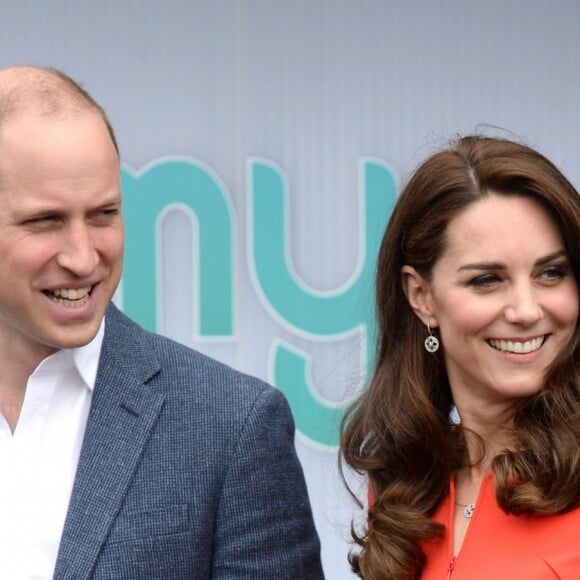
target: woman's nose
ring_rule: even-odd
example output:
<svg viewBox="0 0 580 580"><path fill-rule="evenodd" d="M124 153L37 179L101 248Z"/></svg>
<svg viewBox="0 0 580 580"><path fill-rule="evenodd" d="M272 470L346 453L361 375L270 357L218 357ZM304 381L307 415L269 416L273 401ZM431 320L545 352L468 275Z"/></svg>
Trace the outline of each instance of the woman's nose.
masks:
<svg viewBox="0 0 580 580"><path fill-rule="evenodd" d="M517 324L524 326L531 326L543 318L543 312L541 306L537 299L537 290L529 282L517 285L511 294L510 301L505 310L505 317L510 323Z"/></svg>

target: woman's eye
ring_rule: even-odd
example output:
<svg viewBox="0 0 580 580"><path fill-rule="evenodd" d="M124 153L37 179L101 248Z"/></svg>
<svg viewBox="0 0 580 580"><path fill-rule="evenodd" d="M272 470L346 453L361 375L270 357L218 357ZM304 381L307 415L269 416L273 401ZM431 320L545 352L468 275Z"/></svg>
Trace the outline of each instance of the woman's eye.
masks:
<svg viewBox="0 0 580 580"><path fill-rule="evenodd" d="M551 266L544 269L541 273L541 278L548 281L557 281L562 279L566 277L569 272L569 268L566 266Z"/></svg>
<svg viewBox="0 0 580 580"><path fill-rule="evenodd" d="M487 274L481 275L476 277L469 280L468 285L477 288L485 288L493 285L499 282L500 280L498 276L494 274Z"/></svg>

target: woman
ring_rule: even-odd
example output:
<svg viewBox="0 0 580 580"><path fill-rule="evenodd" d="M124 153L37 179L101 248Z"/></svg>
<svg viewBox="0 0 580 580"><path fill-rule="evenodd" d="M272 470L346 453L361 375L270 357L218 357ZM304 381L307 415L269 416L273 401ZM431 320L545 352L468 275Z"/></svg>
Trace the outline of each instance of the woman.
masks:
<svg viewBox="0 0 580 580"><path fill-rule="evenodd" d="M551 162L531 148L510 141L478 136L461 137L452 147L432 156L418 168L399 198L383 240L379 257L376 288L379 323L379 342L373 381L347 415L343 424L342 458L350 467L368 474L370 503L366 532L352 535L362 549L349 557L354 570L367 580L383 579L522 580L580 577L580 367L579 358L580 196Z"/></svg>

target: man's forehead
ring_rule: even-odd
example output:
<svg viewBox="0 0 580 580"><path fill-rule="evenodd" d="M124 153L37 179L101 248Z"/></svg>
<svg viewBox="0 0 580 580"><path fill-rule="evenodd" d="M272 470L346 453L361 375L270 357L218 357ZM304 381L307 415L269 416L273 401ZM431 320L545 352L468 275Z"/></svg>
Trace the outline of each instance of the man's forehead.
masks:
<svg viewBox="0 0 580 580"><path fill-rule="evenodd" d="M34 108L20 109L7 118L0 126L0 175L6 168L4 162L16 152L29 154L42 150L44 158L49 159L52 152L57 152L56 144L60 142L60 135L66 135L71 143L77 142L82 139L83 131L86 127L96 127L108 137L106 126L102 118L93 111L87 110L80 111L76 110L63 111L57 114L46 114ZM51 141L56 147L51 147L49 141L56 138L57 142Z"/></svg>
<svg viewBox="0 0 580 580"><path fill-rule="evenodd" d="M4 123L0 130L0 192L7 188L14 189L17 185L37 188L39 183L48 188L52 183L57 190L60 183L67 182L81 185L81 181L107 175L107 180L120 173L119 160L102 118L93 111L87 111L64 118L39 115L38 111L20 111Z"/></svg>

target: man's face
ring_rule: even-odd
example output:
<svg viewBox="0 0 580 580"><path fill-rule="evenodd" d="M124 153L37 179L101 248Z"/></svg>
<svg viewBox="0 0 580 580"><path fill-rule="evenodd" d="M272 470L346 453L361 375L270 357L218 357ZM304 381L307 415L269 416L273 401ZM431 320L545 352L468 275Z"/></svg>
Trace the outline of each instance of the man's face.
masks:
<svg viewBox="0 0 580 580"><path fill-rule="evenodd" d="M119 160L104 123L98 115L90 111L61 117L43 117L30 113L22 113L6 121L0 129L0 349L5 353L14 353L35 365L57 349L78 347L92 341L121 276L124 234L121 205Z"/></svg>

